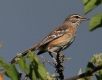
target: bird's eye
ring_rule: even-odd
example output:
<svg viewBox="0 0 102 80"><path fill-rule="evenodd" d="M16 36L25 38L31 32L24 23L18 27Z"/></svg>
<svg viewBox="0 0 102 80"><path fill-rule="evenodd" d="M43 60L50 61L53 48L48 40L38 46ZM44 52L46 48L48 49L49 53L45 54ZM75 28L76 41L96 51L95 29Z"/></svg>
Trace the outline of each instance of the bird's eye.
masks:
<svg viewBox="0 0 102 80"><path fill-rule="evenodd" d="M75 18L79 18L79 16L75 16Z"/></svg>

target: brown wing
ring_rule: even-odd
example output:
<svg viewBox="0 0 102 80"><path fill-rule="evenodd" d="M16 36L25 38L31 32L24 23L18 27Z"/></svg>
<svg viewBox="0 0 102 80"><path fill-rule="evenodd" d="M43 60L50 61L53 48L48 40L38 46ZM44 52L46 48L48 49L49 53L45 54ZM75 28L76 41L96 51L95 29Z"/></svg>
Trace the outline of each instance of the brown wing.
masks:
<svg viewBox="0 0 102 80"><path fill-rule="evenodd" d="M63 25L59 27L54 30L55 31L50 32L50 34L43 39L40 43L39 47L40 47L50 42L55 39L60 37L64 35L68 29L67 30L68 26L67 25Z"/></svg>

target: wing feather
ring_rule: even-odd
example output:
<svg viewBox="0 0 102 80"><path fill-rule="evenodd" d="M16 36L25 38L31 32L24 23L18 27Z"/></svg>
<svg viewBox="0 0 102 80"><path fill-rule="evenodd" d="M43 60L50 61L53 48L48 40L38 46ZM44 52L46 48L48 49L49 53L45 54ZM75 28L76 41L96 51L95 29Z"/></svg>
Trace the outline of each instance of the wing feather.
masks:
<svg viewBox="0 0 102 80"><path fill-rule="evenodd" d="M48 43L54 40L55 39L60 37L64 35L68 30L67 28L69 27L65 25L63 25L59 27L54 30L55 31L50 32L50 34L43 39L40 44L39 47Z"/></svg>

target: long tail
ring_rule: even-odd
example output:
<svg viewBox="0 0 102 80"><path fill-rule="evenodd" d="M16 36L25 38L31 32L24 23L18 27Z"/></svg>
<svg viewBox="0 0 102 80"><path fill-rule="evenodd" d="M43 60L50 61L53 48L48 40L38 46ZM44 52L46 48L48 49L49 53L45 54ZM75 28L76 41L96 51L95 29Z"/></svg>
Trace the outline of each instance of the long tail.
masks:
<svg viewBox="0 0 102 80"><path fill-rule="evenodd" d="M29 49L31 51L35 51L37 49L37 45L36 45L32 47L21 53L20 53L20 58L22 56L23 57L27 55L28 55ZM19 57L19 56L17 56L13 58L10 63L12 64L17 62L17 60Z"/></svg>

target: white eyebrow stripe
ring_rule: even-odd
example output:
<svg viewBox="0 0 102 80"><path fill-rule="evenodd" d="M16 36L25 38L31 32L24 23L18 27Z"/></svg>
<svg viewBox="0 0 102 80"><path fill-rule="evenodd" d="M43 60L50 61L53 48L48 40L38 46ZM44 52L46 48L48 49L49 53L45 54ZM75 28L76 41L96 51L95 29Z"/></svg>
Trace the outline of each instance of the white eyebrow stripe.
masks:
<svg viewBox="0 0 102 80"><path fill-rule="evenodd" d="M70 17L77 16L82 17L80 15L76 14L74 15L73 15Z"/></svg>

